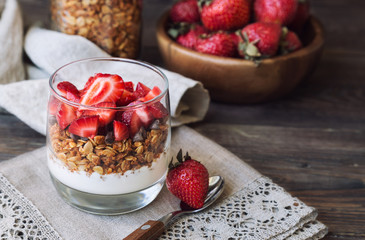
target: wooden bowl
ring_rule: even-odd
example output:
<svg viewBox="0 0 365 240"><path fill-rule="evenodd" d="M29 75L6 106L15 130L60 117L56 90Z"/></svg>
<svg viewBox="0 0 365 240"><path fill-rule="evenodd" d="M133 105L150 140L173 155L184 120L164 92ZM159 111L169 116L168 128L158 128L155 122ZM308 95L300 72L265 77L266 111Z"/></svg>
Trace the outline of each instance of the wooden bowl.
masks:
<svg viewBox="0 0 365 240"><path fill-rule="evenodd" d="M324 43L324 31L322 26L316 18L312 17L304 29L301 37L304 47L296 52L263 60L258 66L251 61L242 59L221 57L200 53L184 47L173 41L166 33L166 25L168 18L168 13L165 13L159 20L156 33L159 48L166 67L170 70L181 74L185 76L202 82L209 91L213 100L221 102L232 103L256 103L276 99L285 95L295 88L300 82L311 74L319 61L322 51Z"/></svg>

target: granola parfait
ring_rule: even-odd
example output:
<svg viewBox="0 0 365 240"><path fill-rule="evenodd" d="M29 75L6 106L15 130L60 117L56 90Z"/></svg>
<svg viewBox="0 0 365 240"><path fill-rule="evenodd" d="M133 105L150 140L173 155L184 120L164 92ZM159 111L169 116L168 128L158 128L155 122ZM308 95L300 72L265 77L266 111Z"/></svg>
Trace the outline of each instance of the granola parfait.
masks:
<svg viewBox="0 0 365 240"><path fill-rule="evenodd" d="M97 214L111 215L125 213L142 208L154 200L163 186L168 167L168 151L170 143L170 122L168 84L166 77L160 70L148 64L132 60L117 58L93 58L74 62L62 67L53 74L50 79L50 94L48 106L48 125L47 129L48 165L51 177L56 188L62 198L68 203L82 210Z"/></svg>

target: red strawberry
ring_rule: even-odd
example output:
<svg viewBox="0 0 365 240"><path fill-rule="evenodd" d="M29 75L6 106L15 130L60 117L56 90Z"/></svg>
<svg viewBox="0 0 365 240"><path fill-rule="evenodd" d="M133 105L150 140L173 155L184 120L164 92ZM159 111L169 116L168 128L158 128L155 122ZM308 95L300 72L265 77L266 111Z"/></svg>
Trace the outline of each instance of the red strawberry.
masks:
<svg viewBox="0 0 365 240"><path fill-rule="evenodd" d="M283 29L283 39L280 44L281 49L280 49L282 54L286 54L292 52L293 52L301 48L302 48L302 44L295 32L289 31L285 26Z"/></svg>
<svg viewBox="0 0 365 240"><path fill-rule="evenodd" d="M310 4L308 0L298 0L298 7L295 15L292 21L290 22L289 27L289 28L294 30L295 31L300 32L304 25L307 21L309 19L310 13Z"/></svg>
<svg viewBox="0 0 365 240"><path fill-rule="evenodd" d="M151 92L148 92L146 96L141 99L141 101L147 101L151 100L161 94L161 90L156 86L152 88L153 89L149 91Z"/></svg>
<svg viewBox="0 0 365 240"><path fill-rule="evenodd" d="M207 195L209 184L209 175L207 170L204 165L197 161L192 159L186 154L184 162L182 159L182 153L180 149L177 157L179 164L170 168L166 180L166 184L169 191L188 205L193 208L197 209L203 207L205 199Z"/></svg>
<svg viewBox="0 0 365 240"><path fill-rule="evenodd" d="M80 101L81 104L91 106L103 102L116 102L121 96L123 92L124 88L124 84L123 80L120 76L116 75L98 73L93 76L89 78L88 82L85 84L85 88L83 89L82 94Z"/></svg>
<svg viewBox="0 0 365 240"><path fill-rule="evenodd" d="M159 102L155 102L157 103L154 103L149 106L149 110L152 114L154 118L166 118L164 117L168 116L168 110Z"/></svg>
<svg viewBox="0 0 365 240"><path fill-rule="evenodd" d="M119 121L114 120L113 125L114 132L114 136L116 141L121 141L128 138L129 137L129 133L128 128L125 124Z"/></svg>
<svg viewBox="0 0 365 240"><path fill-rule="evenodd" d="M201 19L204 25L207 29L211 31L224 30L234 30L242 27L248 23L250 18L250 0L199 0L199 4L202 8L201 13Z"/></svg>
<svg viewBox="0 0 365 240"><path fill-rule="evenodd" d="M58 108L58 113L57 111L56 118L58 123L61 129L65 129L76 117L75 109L71 106L63 103L61 103Z"/></svg>
<svg viewBox="0 0 365 240"><path fill-rule="evenodd" d="M227 34L222 32L218 32L207 37L199 40L196 45L196 51L203 53L214 55L227 57L231 57L235 55L236 50L235 45L231 37Z"/></svg>
<svg viewBox="0 0 365 240"><path fill-rule="evenodd" d="M58 111L59 106L61 103L57 98L52 95L51 95L49 99L48 106L48 113L51 115L56 115Z"/></svg>
<svg viewBox="0 0 365 240"><path fill-rule="evenodd" d="M83 137L88 137L92 138L97 134L98 128L98 116L83 116L73 121L70 125L68 129L69 132L78 136Z"/></svg>
<svg viewBox="0 0 365 240"><path fill-rule="evenodd" d="M278 49L281 33L281 28L279 24L258 22L254 23L248 25L240 31L244 39L243 39L239 46L239 52L241 56L251 60L256 58L263 57L270 57L275 55Z"/></svg>
<svg viewBox="0 0 365 240"><path fill-rule="evenodd" d="M122 94L119 100L117 100L117 106L125 106L134 101L135 99L136 101L134 94L133 96L133 92L131 92L125 89Z"/></svg>
<svg viewBox="0 0 365 240"><path fill-rule="evenodd" d="M133 92L134 90L134 86L133 82L129 82L131 81L127 82L124 82L125 88L125 90L130 91L128 92Z"/></svg>
<svg viewBox="0 0 365 240"><path fill-rule="evenodd" d="M80 93L78 89L71 83L67 81L63 81L63 82L58 83L57 87L58 89L65 98L71 101L75 102L79 102L80 100Z"/></svg>
<svg viewBox="0 0 365 240"><path fill-rule="evenodd" d="M129 133L131 138L139 131L142 126L142 123L139 116L137 114L135 110L130 110L123 112L123 113L121 117L121 121L126 124L129 128Z"/></svg>
<svg viewBox="0 0 365 240"><path fill-rule="evenodd" d="M143 84L139 82L138 83L134 92L133 93L133 97L134 95L135 99L138 99L144 97L151 89L149 88Z"/></svg>
<svg viewBox="0 0 365 240"><path fill-rule="evenodd" d="M113 120L116 113L116 110L106 109L100 109L98 110L94 109L92 110L85 110L83 113L84 116L91 116L95 115L99 116L99 124L100 126L104 126L111 122ZM99 104L92 105L92 107L103 108L115 108L117 104L113 103L104 102L102 103L97 103Z"/></svg>
<svg viewBox="0 0 365 240"><path fill-rule="evenodd" d="M153 121L154 120L154 116L153 116L152 112L150 112L148 107L147 106L143 106L136 109L135 111L139 118L142 124L145 128L148 128Z"/></svg>
<svg viewBox="0 0 365 240"><path fill-rule="evenodd" d="M185 47L192 49L196 49L195 48L198 38L200 35L208 33L208 31L203 27L199 25L195 25L186 33L182 35L180 35L176 38L176 42L180 44Z"/></svg>
<svg viewBox="0 0 365 240"><path fill-rule="evenodd" d="M130 137L132 137L139 131L142 126L142 123L139 116L135 113L137 112L133 112L130 119L129 125Z"/></svg>
<svg viewBox="0 0 365 240"><path fill-rule="evenodd" d="M293 19L297 10L297 4L298 6L297 0L256 0L254 4L254 9L256 20L259 22L266 22L275 23L283 25L288 25Z"/></svg>
<svg viewBox="0 0 365 240"><path fill-rule="evenodd" d="M200 15L197 0L184 0L178 2L173 5L170 11L169 15L171 20L176 23L179 22L195 23L200 21Z"/></svg>

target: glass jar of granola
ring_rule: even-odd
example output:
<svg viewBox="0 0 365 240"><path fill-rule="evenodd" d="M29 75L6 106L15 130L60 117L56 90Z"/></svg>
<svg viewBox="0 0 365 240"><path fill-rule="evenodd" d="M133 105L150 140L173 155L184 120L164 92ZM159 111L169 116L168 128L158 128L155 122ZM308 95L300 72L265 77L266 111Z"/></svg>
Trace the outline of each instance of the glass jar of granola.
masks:
<svg viewBox="0 0 365 240"><path fill-rule="evenodd" d="M140 47L141 25L141 16L142 0L51 0L51 8L52 24L53 28L67 34L78 35L82 36L92 41L112 56L136 59L138 56Z"/></svg>
<svg viewBox="0 0 365 240"><path fill-rule="evenodd" d="M73 62L62 67L50 77L50 94L48 108L47 142L48 156L48 167L55 187L65 201L82 210L92 213L110 215L125 213L139 209L153 201L163 187L168 168L168 153L170 145L170 116L167 78L160 70L151 65L133 60L116 58L96 58Z"/></svg>

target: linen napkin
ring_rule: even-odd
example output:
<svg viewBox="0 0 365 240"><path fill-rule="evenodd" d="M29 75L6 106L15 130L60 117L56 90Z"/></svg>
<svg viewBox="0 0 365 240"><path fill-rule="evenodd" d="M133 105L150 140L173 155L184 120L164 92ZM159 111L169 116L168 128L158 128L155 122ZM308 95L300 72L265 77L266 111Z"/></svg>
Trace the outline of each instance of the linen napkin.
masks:
<svg viewBox="0 0 365 240"><path fill-rule="evenodd" d="M39 68L30 67L28 73L35 74L36 76L49 75L63 65L76 60L95 57L111 57L90 41L82 37L69 35L36 27L32 27L25 36L25 50L28 56ZM37 80L25 81L4 85L0 85L0 106L16 116L38 132L45 134L47 103L49 88L48 79L35 79ZM161 68L169 81L170 102L172 121L172 126L178 126L184 124L202 120L204 117L209 107L210 98L208 92L200 82L184 77L181 75ZM131 73L134 69L125 69L126 74ZM143 71L137 74L143 76ZM29 115L34 116L29 119Z"/></svg>
<svg viewBox="0 0 365 240"><path fill-rule="evenodd" d="M222 175L225 180L225 189L218 202L209 209L200 214L188 215L180 219L167 230L160 239L311 239L318 239L324 236L327 230L325 226L315 220L317 214L315 209L307 206L298 199L291 196L282 188L263 176L240 159L215 143L209 140L190 128L183 126L173 129L171 152L175 153L181 148L189 150L189 154L204 163L208 170L210 175ZM178 208L178 199L171 194L165 187L155 201L141 210L121 216L98 216L82 212L66 204L57 194L51 182L46 164L46 146L10 160L0 163L0 191L0 200L3 204L0 213L4 216L5 228L0 220L0 229L8 236L17 231L28 237L34 237L37 233L50 239L121 239L148 220L157 220L162 216ZM18 222L22 222L23 229Z"/></svg>
<svg viewBox="0 0 365 240"><path fill-rule="evenodd" d="M21 15L18 4L15 0L0 0L0 44L1 48L0 53L0 83L8 83L23 80L24 78L24 69L22 61L23 30L23 25Z"/></svg>

